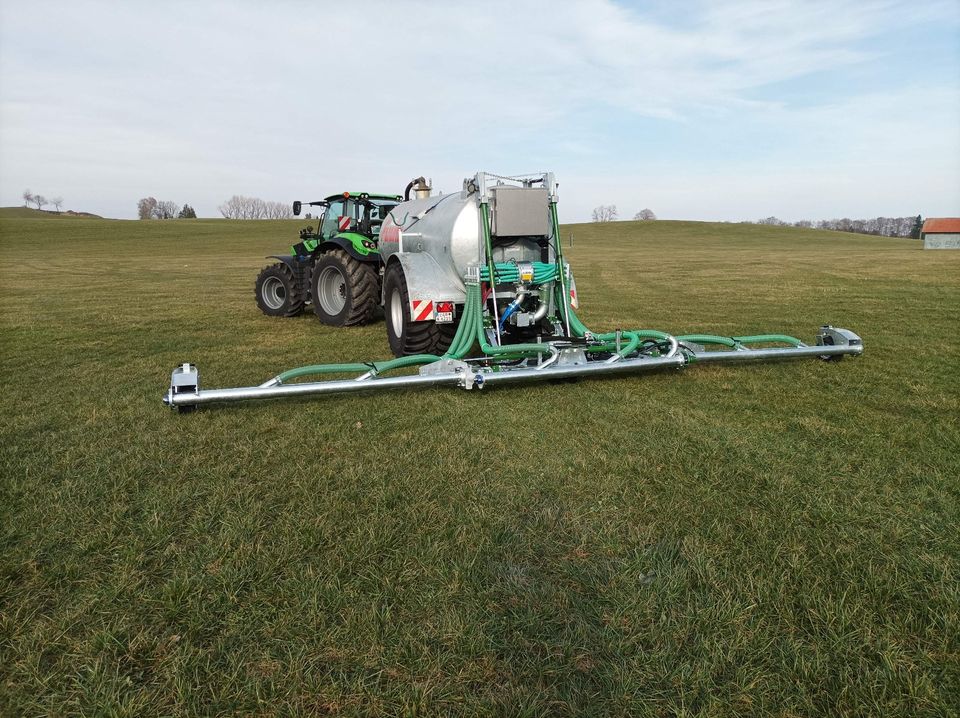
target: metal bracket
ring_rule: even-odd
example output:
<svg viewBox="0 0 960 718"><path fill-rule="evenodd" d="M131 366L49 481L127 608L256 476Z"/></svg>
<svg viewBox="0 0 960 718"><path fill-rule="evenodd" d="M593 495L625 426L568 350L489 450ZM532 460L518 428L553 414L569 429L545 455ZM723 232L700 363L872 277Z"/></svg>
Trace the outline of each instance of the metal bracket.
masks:
<svg viewBox="0 0 960 718"><path fill-rule="evenodd" d="M470 373L470 366L465 362L453 359L442 359L422 366L419 371L420 375L425 376L449 374L462 373Z"/></svg>
<svg viewBox="0 0 960 718"><path fill-rule="evenodd" d="M560 350L560 355L555 366L574 366L585 365L588 360L586 354L582 348L576 347L568 347Z"/></svg>
<svg viewBox="0 0 960 718"><path fill-rule="evenodd" d="M862 341L861 337L849 330L841 328L836 328L830 325L822 325L816 337L816 346L858 346L862 347ZM820 357L826 361L839 361L843 358L842 354L827 356L826 354Z"/></svg>
<svg viewBox="0 0 960 718"><path fill-rule="evenodd" d="M475 387L478 389L483 389L484 383L484 375L479 372L466 371L463 375L460 382L461 386L467 390L471 390Z"/></svg>
<svg viewBox="0 0 960 718"><path fill-rule="evenodd" d="M166 401L167 405L174 406L173 397L188 394L198 395L200 390L200 381L199 372L196 366L189 363L184 363L174 369L171 375L171 382ZM176 406L181 412L191 410L195 406L181 403Z"/></svg>

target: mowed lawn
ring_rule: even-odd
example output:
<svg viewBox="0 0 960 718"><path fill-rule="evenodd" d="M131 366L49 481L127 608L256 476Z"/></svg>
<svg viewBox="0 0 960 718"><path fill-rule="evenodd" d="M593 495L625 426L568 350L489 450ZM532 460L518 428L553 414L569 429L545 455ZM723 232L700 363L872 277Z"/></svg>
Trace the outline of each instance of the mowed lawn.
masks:
<svg viewBox="0 0 960 718"><path fill-rule="evenodd" d="M0 220L0 345L3 379L0 450L0 715L736 715L956 716L960 698L960 252L925 251L914 241L745 225L663 222L565 226L588 326L736 333L787 332L812 342L819 323L841 325L862 334L867 351L861 359L688 369L655 375L473 391L447 389L227 405L180 416L160 403L176 363L194 361L207 388L256 384L300 364L388 358L384 326L336 331L310 317L269 319L255 308L252 283L265 255L285 250L305 222Z"/></svg>

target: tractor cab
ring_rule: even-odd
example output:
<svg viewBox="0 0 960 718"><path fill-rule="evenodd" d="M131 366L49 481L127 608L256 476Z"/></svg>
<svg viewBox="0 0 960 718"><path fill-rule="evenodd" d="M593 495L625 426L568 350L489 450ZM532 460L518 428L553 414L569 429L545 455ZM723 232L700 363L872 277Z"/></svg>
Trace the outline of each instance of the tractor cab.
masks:
<svg viewBox="0 0 960 718"><path fill-rule="evenodd" d="M378 260L377 245L380 229L386 216L401 200L401 196L345 192L341 194L330 196L321 201L308 203L309 205L322 207L323 211L318 218L318 227L315 232L312 226L300 231L300 242L292 248L297 257L308 257L323 249L325 244L336 243L358 259L371 259ZM294 214L299 215L303 205L299 202L294 202Z"/></svg>

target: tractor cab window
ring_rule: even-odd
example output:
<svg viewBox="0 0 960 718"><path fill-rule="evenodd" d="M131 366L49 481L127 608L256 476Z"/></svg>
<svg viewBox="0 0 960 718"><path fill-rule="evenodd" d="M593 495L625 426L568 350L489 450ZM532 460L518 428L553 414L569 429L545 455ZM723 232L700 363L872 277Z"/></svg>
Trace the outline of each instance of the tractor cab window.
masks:
<svg viewBox="0 0 960 718"><path fill-rule="evenodd" d="M378 235L382 224L390 212L397 204L396 202L391 202L376 200L372 200L369 204L369 218L371 234Z"/></svg>
<svg viewBox="0 0 960 718"><path fill-rule="evenodd" d="M323 223L321 227L321 234L325 237L331 237L345 230L344 225L350 228L354 228L356 224L355 215L355 201L339 199L331 202L326 211ZM349 218L349 224L345 221L341 221L342 216Z"/></svg>

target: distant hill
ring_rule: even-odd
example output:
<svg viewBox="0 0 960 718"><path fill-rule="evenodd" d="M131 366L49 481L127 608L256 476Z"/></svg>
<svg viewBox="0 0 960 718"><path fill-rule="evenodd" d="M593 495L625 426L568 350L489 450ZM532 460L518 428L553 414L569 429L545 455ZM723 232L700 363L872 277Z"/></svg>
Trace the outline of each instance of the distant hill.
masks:
<svg viewBox="0 0 960 718"><path fill-rule="evenodd" d="M23 218L46 219L65 219L69 218L82 219L104 219L101 216L85 212L75 212L71 210L65 211L58 213L54 211L40 210L22 206L14 207L0 207L0 218Z"/></svg>

